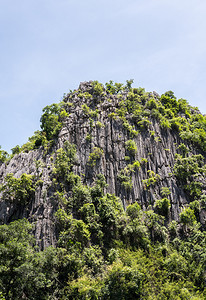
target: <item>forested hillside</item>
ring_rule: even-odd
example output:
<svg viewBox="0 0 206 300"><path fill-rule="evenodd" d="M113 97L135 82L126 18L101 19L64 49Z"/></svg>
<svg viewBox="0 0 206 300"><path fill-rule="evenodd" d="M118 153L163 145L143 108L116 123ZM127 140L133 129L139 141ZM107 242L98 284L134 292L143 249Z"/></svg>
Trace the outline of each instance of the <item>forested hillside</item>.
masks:
<svg viewBox="0 0 206 300"><path fill-rule="evenodd" d="M0 299L172 299L206 299L206 118L196 107L191 107L185 99L177 99L171 90L160 96L155 92L147 92L142 88L132 88L133 80L128 80L125 85L111 81L104 85L96 81L81 83L78 89L65 94L61 102L44 107L41 119L41 130L36 131L25 145L13 147L11 156L0 148Z"/></svg>

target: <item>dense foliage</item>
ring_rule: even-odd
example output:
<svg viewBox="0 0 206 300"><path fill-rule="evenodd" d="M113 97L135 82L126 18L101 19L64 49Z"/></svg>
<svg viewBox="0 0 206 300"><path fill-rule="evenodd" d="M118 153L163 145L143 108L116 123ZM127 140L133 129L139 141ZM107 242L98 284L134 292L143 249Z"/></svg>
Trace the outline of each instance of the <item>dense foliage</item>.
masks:
<svg viewBox="0 0 206 300"><path fill-rule="evenodd" d="M166 229L164 225L165 219L169 205L167 197L156 203L157 213L150 209L143 211L137 203L128 206L125 213L120 200L115 195L105 194L104 189L106 185L103 175L98 175L95 183L91 188L83 185L80 178L72 172L72 167L75 162L75 146L66 143L64 147L58 150L53 173L54 178L53 182L59 199L59 209L56 214L56 222L59 233L58 244L56 248L50 247L42 251L38 251L31 233L33 227L25 220L19 220L7 225L0 226L0 279L1 299L135 299L205 299L206 295L205 281L206 277L205 271L206 263L205 249L206 245L206 234L200 230L193 208L186 208L181 214L179 223L172 221ZM31 190L31 177L24 175L16 181L9 173L7 181L6 197L15 199L22 203L26 201L26 197ZM70 197L65 192L65 187L73 192ZM168 190L162 189L163 195L168 195ZM19 181L23 182L21 191L19 187Z"/></svg>

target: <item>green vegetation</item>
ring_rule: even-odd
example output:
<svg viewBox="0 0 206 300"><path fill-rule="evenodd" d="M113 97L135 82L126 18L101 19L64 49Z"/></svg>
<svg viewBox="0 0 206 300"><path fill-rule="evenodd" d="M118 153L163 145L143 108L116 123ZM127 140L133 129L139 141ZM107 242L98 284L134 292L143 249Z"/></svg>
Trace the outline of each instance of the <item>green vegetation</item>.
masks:
<svg viewBox="0 0 206 300"><path fill-rule="evenodd" d="M64 147L57 150L57 154L56 159L54 164L53 173L54 174L61 180L63 180L67 179L68 176L72 170L73 165L77 162L76 152L76 148L74 144L71 144L67 142L65 142Z"/></svg>
<svg viewBox="0 0 206 300"><path fill-rule="evenodd" d="M6 162L7 158L8 160L9 155L6 151L1 149L1 145L0 148L0 164Z"/></svg>
<svg viewBox="0 0 206 300"><path fill-rule="evenodd" d="M99 160L103 154L103 150L102 149L98 147L94 147L93 150L94 151L90 153L88 160L88 164L93 167L94 166L96 165L97 160Z"/></svg>
<svg viewBox="0 0 206 300"><path fill-rule="evenodd" d="M103 190L105 184L101 175L99 175L94 186L90 188L80 185L73 189L73 199L79 203L74 205L76 209L74 215L67 206L57 211L56 216L59 233L58 244L56 248L51 247L39 252L34 245L34 240L31 233L33 227L25 220L19 220L9 224L0 226L0 287L2 299L20 299L25 296L29 299L48 299L55 296L56 299L152 299L205 299L206 294L205 281L205 267L206 261L204 253L206 244L206 234L200 230L192 209L186 209L181 212L179 224L172 222L168 228L163 225L164 217L156 214L152 210L142 211L137 203L129 205L125 213L118 198L108 194L104 195ZM182 237L182 230L186 230L187 225L187 234Z"/></svg>
<svg viewBox="0 0 206 300"><path fill-rule="evenodd" d="M166 216L168 215L169 209L171 205L170 206L170 202L168 198L164 198L162 199L156 200L154 206L154 207L157 211L160 214Z"/></svg>
<svg viewBox="0 0 206 300"><path fill-rule="evenodd" d="M55 204L52 208L54 212L53 220L57 239L55 247L49 247L44 250L38 248L32 234L35 227L25 219L12 221L16 218L14 213L7 225L0 225L0 299L116 299L183 299L206 299L206 235L204 224L200 224L200 215L206 208L205 184L206 118L193 108L183 99L177 99L171 91L159 96L154 93L148 93L142 88L132 88L133 80L128 80L125 85L111 81L104 85L95 80L90 84L87 91L81 88L66 95L61 103L44 107L41 119L41 130L36 131L25 145L13 147L11 156L0 148L0 164L7 163L15 155L37 149L42 149L51 163L48 167L50 179L44 198L50 197ZM123 167L116 176L116 186L128 206L124 211L122 201L115 195L106 193L107 184L103 175L98 173L98 160L107 158L108 153L104 153L103 149L97 146L98 137L93 134L95 130L99 133L107 130L107 124L114 124L122 133L123 139L117 138L118 142L125 147L125 159L123 156ZM43 161L39 158L33 162L36 168L33 175L23 174L17 178L11 172L6 175L0 188L1 197L11 208L28 209L34 201L35 193L42 185L42 172L47 160ZM94 181L87 182L87 174L80 174L84 168L79 168L76 146L66 141L60 149L55 143L66 121L76 111L84 120L85 131L84 142L90 149L86 169L93 174ZM157 143L165 142L163 138L169 132L175 135L177 143L174 147L176 152L171 169L173 173L163 173L158 166L151 167L153 160L152 149L145 147L147 156L137 160L143 153L139 153L138 139L142 140L150 138ZM174 187L165 182L164 176L172 177L172 182L176 181L188 202L184 207L178 206L180 213L176 220L169 221L172 215ZM134 203L128 205L139 172L142 176L143 196ZM167 158L173 151L173 147L163 145ZM142 198L152 195L151 200L142 203ZM102 119L102 111L106 112Z"/></svg>
<svg viewBox="0 0 206 300"><path fill-rule="evenodd" d="M16 178L10 173L6 175L4 183L0 188L0 190L2 193L2 198L6 201L11 203L25 205L29 203L34 197L34 191L35 193L34 184L34 176L25 174L22 174L20 178Z"/></svg>
<svg viewBox="0 0 206 300"><path fill-rule="evenodd" d="M200 198L202 194L202 185L201 179L206 173L206 167L204 164L204 159L202 155L200 154L187 156L189 155L184 153L184 156L183 156L179 154L176 155L176 160L174 166L174 173L177 178L184 189L186 193L187 193L191 200L200 199Z"/></svg>
<svg viewBox="0 0 206 300"><path fill-rule="evenodd" d="M195 215L194 210L192 210L189 206L188 208L184 208L184 209L180 214L180 218L181 222L185 225L189 225L188 224L192 225L196 223L196 219Z"/></svg>
<svg viewBox="0 0 206 300"><path fill-rule="evenodd" d="M73 172L73 167L77 162L76 149L75 145L65 142L64 147L57 150L57 153L52 173L53 179L54 188L60 193L59 196L63 191L63 195L69 187L70 188L79 183L80 179L79 176L75 175Z"/></svg>
<svg viewBox="0 0 206 300"><path fill-rule="evenodd" d="M34 238L31 233L32 231L32 226L24 219L10 223L10 225L0 225L0 291L1 299L21 299L26 297L28 299L48 299L49 295L53 296L56 294L54 286L56 286L56 292L58 288L57 280L60 266L59 264L62 251L61 249L55 249L51 247L48 248L44 251L36 251Z"/></svg>
<svg viewBox="0 0 206 300"><path fill-rule="evenodd" d="M161 194L163 197L166 196L170 195L171 193L170 189L167 187L162 187L161 190Z"/></svg>
<svg viewBox="0 0 206 300"><path fill-rule="evenodd" d="M65 95L63 101L58 104L54 104L44 107L41 119L41 131L36 131L26 144L21 147L17 146L12 149L12 155L16 154L20 152L26 152L43 146L46 151L52 146L62 127L65 119L69 116L70 111L80 104L82 110L88 118L96 119L97 123L97 127L102 127L98 119L99 113L97 108L97 104L107 101L112 103L110 97L114 97L116 103L113 107L115 111L108 111L108 118L119 119L122 123L123 128L128 132L131 138L137 136L140 131L145 130L150 132L158 143L159 139L151 129L152 124L156 119L163 130L172 130L176 132L184 142L188 142L199 149L206 150L206 116L201 115L198 110L191 107L185 99L177 99L172 91L169 91L159 97L147 92L142 88L132 88L133 80L127 80L125 85L121 83L116 83L110 81L104 85L94 80L91 85L92 87L87 91L77 90ZM0 156L0 160L4 162L9 156L1 151ZM77 96L79 101L74 100Z"/></svg>
<svg viewBox="0 0 206 300"><path fill-rule="evenodd" d="M147 171L147 172L149 176L148 178L143 180L143 184L145 188L146 189L147 189L151 186L155 185L158 181L160 178L160 176L159 175L154 173L154 171L150 170Z"/></svg>
<svg viewBox="0 0 206 300"><path fill-rule="evenodd" d="M63 109L61 104L53 104L49 106L46 106L43 110L43 114L41 117L41 127L44 134L45 132L46 137L48 141L54 139L52 138L56 138L58 133L62 126L62 120L66 117L68 116L65 110Z"/></svg>
<svg viewBox="0 0 206 300"><path fill-rule="evenodd" d="M126 167L127 168L122 169L118 175L117 177L121 185L122 186L123 186L125 190L131 190L133 185L132 184L132 171L134 171L130 169Z"/></svg>
<svg viewBox="0 0 206 300"><path fill-rule="evenodd" d="M102 84L97 81L93 81L92 85L93 87L93 94L96 96L100 96L104 95L104 88L103 84Z"/></svg>
<svg viewBox="0 0 206 300"><path fill-rule="evenodd" d="M99 121L97 121L96 124L97 127L100 128L104 127L104 124Z"/></svg>
<svg viewBox="0 0 206 300"><path fill-rule="evenodd" d="M109 93L114 95L118 94L122 94L120 93L124 91L127 90L125 91L130 91L132 87L131 87L133 83L133 79L131 79L126 81L126 85L125 85L121 83L114 83L111 79L108 84L107 82L105 85L106 89L106 91Z"/></svg>
<svg viewBox="0 0 206 300"><path fill-rule="evenodd" d="M92 118L94 118L98 116L98 110L93 110L89 108L86 104L83 104L82 106L82 110L84 113L86 115Z"/></svg>
<svg viewBox="0 0 206 300"><path fill-rule="evenodd" d="M125 142L125 145L128 152L129 152L133 157L137 151L137 147L135 141L133 140L129 140Z"/></svg>
<svg viewBox="0 0 206 300"><path fill-rule="evenodd" d="M19 154L21 151L21 147L18 145L15 146L15 147L11 149L12 153L12 155Z"/></svg>

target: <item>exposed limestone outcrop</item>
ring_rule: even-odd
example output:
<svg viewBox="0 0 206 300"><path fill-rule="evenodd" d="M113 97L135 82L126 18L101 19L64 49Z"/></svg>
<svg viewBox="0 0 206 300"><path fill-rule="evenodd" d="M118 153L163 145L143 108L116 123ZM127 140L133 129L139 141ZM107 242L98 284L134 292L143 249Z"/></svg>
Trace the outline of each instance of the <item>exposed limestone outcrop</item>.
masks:
<svg viewBox="0 0 206 300"><path fill-rule="evenodd" d="M57 149L63 147L65 140L76 145L78 162L74 165L74 172L81 177L83 183L92 186L97 174L103 174L108 185L107 192L113 193L121 198L124 207L136 201L146 210L150 205L154 206L155 200L162 198L161 189L165 187L169 188L171 193L168 197L171 203L168 219L178 220L179 214L184 206L189 201L187 196L173 173L173 169L178 146L181 142L179 135L173 130L162 128L155 118L148 116L149 123L141 129L137 126L129 113L124 117L138 134L134 133L132 137L121 118L114 114L119 105L119 96L106 93L98 95L94 94L92 82L81 83L77 91L67 95L64 100L65 108L69 115L65 120L54 146L50 152L45 152L44 147L25 153L16 154L8 163L0 165L0 183L4 182L5 175L12 172L17 179L24 173L38 176L38 172L42 172L41 177L43 184L36 189L34 199L29 205L20 208L7 203L2 198L0 205L0 224L7 223L16 218L27 218L35 224L35 235L38 243L43 248L56 242L55 223L55 213L58 208L58 202L54 195L51 176ZM127 166L135 161L139 161L140 166L132 170L127 174L131 181L132 187L128 188L122 184L119 175ZM94 166L88 163L90 154L96 147L101 149L102 153L96 160ZM132 138L138 149L131 155L126 147L125 143ZM145 187L145 182L151 174L156 178L155 183ZM202 209L200 213L200 221L205 226L206 211ZM159 99L159 95L154 92L147 97ZM82 108L83 103L87 105L91 111L87 112ZM123 100L127 98L127 90L122 94ZM38 171L36 161L42 161ZM202 180L204 192L206 184L204 177ZM88 99L84 93L94 95ZM96 114L90 115L96 110Z"/></svg>

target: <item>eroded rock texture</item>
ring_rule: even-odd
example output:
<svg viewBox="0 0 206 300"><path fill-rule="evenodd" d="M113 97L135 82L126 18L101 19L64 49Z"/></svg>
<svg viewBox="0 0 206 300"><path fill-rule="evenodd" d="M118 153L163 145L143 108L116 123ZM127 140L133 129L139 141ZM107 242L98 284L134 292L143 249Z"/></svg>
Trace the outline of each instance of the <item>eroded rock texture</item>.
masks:
<svg viewBox="0 0 206 300"><path fill-rule="evenodd" d="M120 105L120 99L118 95L112 95L105 93L98 95L93 94L92 82L81 83L78 90L66 96L64 100L66 109L69 115L65 120L54 146L48 153L41 147L30 152L17 154L7 163L0 166L0 183L4 182L5 175L12 172L17 179L24 173L37 176L41 173L42 184L36 188L34 198L28 205L19 207L6 202L2 197L0 205L0 224L7 223L18 218L27 218L35 224L35 234L38 244L43 248L56 243L55 220L54 215L58 208L58 202L55 196L55 192L52 187L52 171L57 149L63 147L66 140L76 145L78 162L74 165L74 172L81 177L83 183L92 186L97 174L104 174L108 186L105 190L109 193L113 193L121 198L124 207L136 201L145 209L154 205L155 200L163 198L161 192L163 187L168 187L171 193L167 196L171 204L168 220L177 219L183 207L189 200L184 190L173 173L173 169L175 161L175 155L181 142L179 135L173 130L161 127L159 121L150 115L150 111L148 109L148 122L140 127L130 113L126 113L124 120L115 114L116 110ZM92 166L88 161L90 154L94 151L95 147L103 150ZM135 141L136 149L132 154L125 145L128 140ZM121 181L121 174L125 174L130 182L130 188ZM201 208L200 217L201 224L205 225L205 210ZM128 171L128 165L134 164L135 160L139 162L139 166ZM155 92L148 95L148 99L153 98L158 99L159 95ZM152 176L156 179L147 187L146 182ZM121 102L126 99L128 93L126 90L121 96ZM201 178L204 194L205 188L205 179ZM89 112L81 106L85 104L89 107ZM37 161L41 161L41 165L37 167ZM125 125L126 120L132 129ZM85 92L92 96L86 97ZM194 154L200 153L194 149Z"/></svg>

